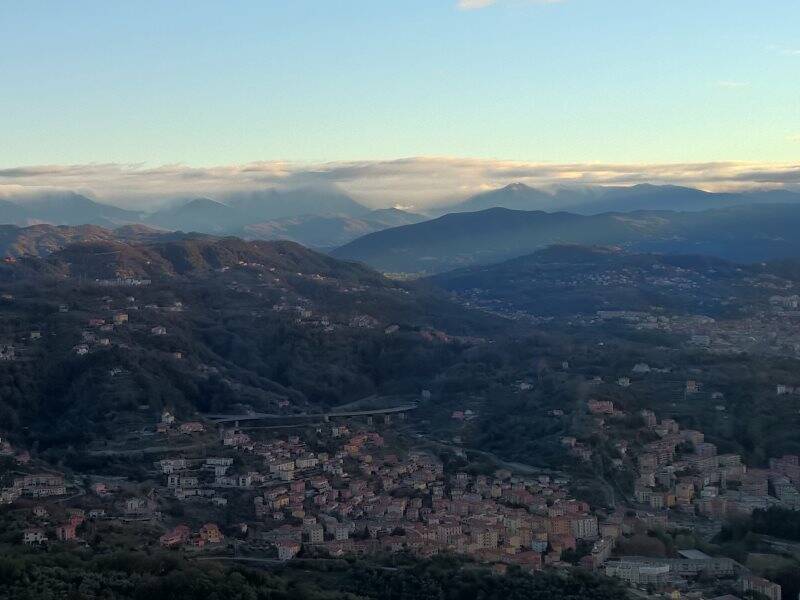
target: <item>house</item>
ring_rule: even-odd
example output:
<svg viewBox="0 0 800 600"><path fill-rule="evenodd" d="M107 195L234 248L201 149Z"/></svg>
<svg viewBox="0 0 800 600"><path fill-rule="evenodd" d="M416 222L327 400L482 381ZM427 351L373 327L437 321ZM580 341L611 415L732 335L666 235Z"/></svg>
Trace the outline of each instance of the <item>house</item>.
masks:
<svg viewBox="0 0 800 600"><path fill-rule="evenodd" d="M224 537L216 524L212 523L207 523L200 528L199 537L209 544L218 544L223 542Z"/></svg>
<svg viewBox="0 0 800 600"><path fill-rule="evenodd" d="M159 540L162 547L175 547L183 544L190 538L191 532L188 526L184 525L178 525L177 527L161 536Z"/></svg>
<svg viewBox="0 0 800 600"><path fill-rule="evenodd" d="M114 315L113 320L114 324L119 325L129 322L129 318L127 313L118 313Z"/></svg>
<svg viewBox="0 0 800 600"><path fill-rule="evenodd" d="M25 530L23 534L23 543L27 545L41 544L47 541L47 537L45 533L42 529L34 528Z"/></svg>
<svg viewBox="0 0 800 600"><path fill-rule="evenodd" d="M179 432L182 434L189 434L203 432L205 428L203 424L199 422L195 421L196 422L188 422L184 423L179 426Z"/></svg>
<svg viewBox="0 0 800 600"><path fill-rule="evenodd" d="M607 415L612 415L614 412L614 406L612 401L601 401L593 399L590 399L587 404L588 409L591 414L598 415L604 414Z"/></svg>
<svg viewBox="0 0 800 600"><path fill-rule="evenodd" d="M155 511L156 505L155 501L150 498L134 497L128 499L125 501L123 510L126 515L133 516L139 516L149 514Z"/></svg>
<svg viewBox="0 0 800 600"><path fill-rule="evenodd" d="M154 326L150 331L152 335L161 336L166 335L167 333L167 329L163 326L157 325L159 326Z"/></svg>
<svg viewBox="0 0 800 600"><path fill-rule="evenodd" d="M301 548L301 544L295 540L285 539L280 539L275 542L279 560L286 561L290 560L298 554Z"/></svg>
<svg viewBox="0 0 800 600"><path fill-rule="evenodd" d="M76 532L77 526L75 522L71 520L70 522L61 525L56 528L56 536L58 540L63 541L68 541L75 540L77 536Z"/></svg>
<svg viewBox="0 0 800 600"><path fill-rule="evenodd" d="M742 580L742 590L744 593L751 592L762 595L771 600L781 600L782 596L782 590L781 586L765 579L747 574Z"/></svg>
<svg viewBox="0 0 800 600"><path fill-rule="evenodd" d="M14 346L10 345L0 345L0 361L15 361L16 357Z"/></svg>

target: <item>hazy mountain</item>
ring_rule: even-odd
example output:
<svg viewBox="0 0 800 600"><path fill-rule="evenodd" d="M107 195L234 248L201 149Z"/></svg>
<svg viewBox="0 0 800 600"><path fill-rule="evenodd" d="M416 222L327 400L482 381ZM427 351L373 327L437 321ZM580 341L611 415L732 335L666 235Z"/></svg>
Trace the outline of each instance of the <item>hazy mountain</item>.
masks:
<svg viewBox="0 0 800 600"><path fill-rule="evenodd" d="M705 254L746 262L787 257L800 256L800 238L796 235L800 222L800 205L777 205L741 206L697 212L647 211L585 215L562 212L519 211L497 208L479 212L450 214L433 220L370 234L333 251L335 257L360 261L388 272L435 273L468 265L492 263L530 253L552 244L617 245L631 249L655 252Z"/></svg>
<svg viewBox="0 0 800 600"><path fill-rule="evenodd" d="M416 223L426 220L429 218L423 215L402 210L397 208L389 208L383 209L373 210L365 216L365 220L381 225L387 228Z"/></svg>
<svg viewBox="0 0 800 600"><path fill-rule="evenodd" d="M97 202L74 192L49 192L41 194L0 200L0 223L24 226L39 223L58 225L78 225L89 224L112 227L130 223L142 223L167 229L219 234L237 234L245 226L278 219L311 215L339 215L354 218L363 218L369 216L369 210L337 190L307 188L294 190L269 190L235 194L221 202L206 198L199 198L157 210L150 214L128 210Z"/></svg>
<svg viewBox="0 0 800 600"><path fill-rule="evenodd" d="M497 207L519 210L567 211L587 215L609 212L627 212L643 210L665 210L698 211L742 205L769 203L800 203L800 193L783 190L763 191L752 191L737 193L712 193L692 188L670 185L657 185L645 184L630 186L559 188L552 191L545 191L519 183L515 183L499 189L479 194L448 208L448 212L477 211Z"/></svg>
<svg viewBox="0 0 800 600"><path fill-rule="evenodd" d="M395 215L392 219L387 215L372 217L372 213L349 197L336 191L305 189L288 191L270 190L241 194L231 197L224 203L205 198L195 199L180 205L159 210L147 217L146 223L166 229L241 236L241 237L270 240L282 239L295 241L309 246L330 248L346 243L362 235L400 223L415 222L419 219L401 219Z"/></svg>
<svg viewBox="0 0 800 600"><path fill-rule="evenodd" d="M111 227L122 224L141 221L140 213L97 202L75 192L59 192L57 193L48 193L30 197L0 201L0 222L9 224L26 225L37 223L47 223L57 225L79 225L90 224Z"/></svg>
<svg viewBox="0 0 800 600"><path fill-rule="evenodd" d="M446 207L446 212L469 212L480 211L492 208L505 208L513 210L537 210L552 211L559 210L563 194L569 194L569 204L574 201L571 196L572 192L557 191L552 193L525 185L521 183L513 183L502 188L481 193L453 205Z"/></svg>
<svg viewBox="0 0 800 600"><path fill-rule="evenodd" d="M146 218L146 223L166 229L210 233L228 233L240 227L243 217L239 211L229 206L207 198L198 198L181 205L160 210Z"/></svg>
<svg viewBox="0 0 800 600"><path fill-rule="evenodd" d="M329 215L336 214L357 217L364 216L369 210L346 195L336 190L326 189L303 188L292 190L280 190L272 189L234 194L226 200L229 205L247 216L247 223L255 223L305 215Z"/></svg>
<svg viewBox="0 0 800 600"><path fill-rule="evenodd" d="M243 237L254 239L274 240L278 239L291 240L314 248L331 248L342 245L366 234L396 226L415 223L425 220L424 216L395 209L375 210L360 218L337 215L309 215L275 220L244 226Z"/></svg>
<svg viewBox="0 0 800 600"><path fill-rule="evenodd" d="M0 223L17 224L24 224L29 216L25 209L16 203L6 200L0 199Z"/></svg>

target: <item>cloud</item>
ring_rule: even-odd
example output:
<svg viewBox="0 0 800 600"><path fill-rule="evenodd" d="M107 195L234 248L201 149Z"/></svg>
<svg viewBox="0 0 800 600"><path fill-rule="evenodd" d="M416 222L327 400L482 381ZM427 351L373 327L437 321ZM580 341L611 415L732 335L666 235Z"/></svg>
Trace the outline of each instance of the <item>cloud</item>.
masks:
<svg viewBox="0 0 800 600"><path fill-rule="evenodd" d="M332 187L342 190L370 207L413 206L419 210L448 204L476 193L517 182L540 187L600 185L628 185L644 183L689 185L711 190L800 187L800 163L718 162L696 163L549 163L446 157L410 157L393 160L337 162L314 164L267 161L244 164L203 167L180 165L149 166L137 164L40 165L0 169L0 196L17 196L51 190L74 190L107 202L132 208L150 208L174 199L200 196L223 200L237 193L267 188Z"/></svg>
<svg viewBox="0 0 800 600"><path fill-rule="evenodd" d="M787 137L788 141L793 142L800 142L800 134L795 134L797 135L791 135Z"/></svg>
<svg viewBox="0 0 800 600"><path fill-rule="evenodd" d="M457 6L461 10L472 10L484 8L496 4L497 0L459 0Z"/></svg>
<svg viewBox="0 0 800 600"><path fill-rule="evenodd" d="M456 5L459 10L476 10L485 8L502 3L507 4L515 4L519 5L528 4L556 4L565 0L458 0Z"/></svg>

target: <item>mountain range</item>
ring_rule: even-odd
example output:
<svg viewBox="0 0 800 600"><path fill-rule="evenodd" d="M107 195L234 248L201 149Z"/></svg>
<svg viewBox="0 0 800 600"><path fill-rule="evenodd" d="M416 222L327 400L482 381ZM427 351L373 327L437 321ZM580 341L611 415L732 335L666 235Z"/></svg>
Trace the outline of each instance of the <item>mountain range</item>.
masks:
<svg viewBox="0 0 800 600"><path fill-rule="evenodd" d="M24 199L0 200L0 223L22 226L41 224L64 226L94 225L113 229L122 225L141 224L156 229L236 236L248 239L286 239L317 248L330 248L344 244L360 236L394 226L418 222L426 217L395 209L370 210L335 190L301 190L250 192L230 196L225 203L207 198L197 198L165 207L150 213L128 210L97 202L83 195L71 192L45 194Z"/></svg>
<svg viewBox="0 0 800 600"><path fill-rule="evenodd" d="M800 256L800 238L796 235L800 222L800 204L762 204L737 206L695 212L647 211L585 215L563 212L523 211L495 208L478 212L449 214L433 220L370 234L332 251L337 258L360 261L386 272L432 274L466 266L493 263L524 255L553 244L618 245L632 251L710 255L740 262L750 262Z"/></svg>
<svg viewBox="0 0 800 600"><path fill-rule="evenodd" d="M428 216L395 209L370 210L336 189L266 190L231 194L220 201L208 198L197 198L172 204L151 212L129 210L101 203L75 192L50 192L31 197L0 200L0 222L24 227L34 225L40 229L3 229L0 233L0 250L13 256L28 253L43 255L74 241L108 239L126 242L131 235L152 239L160 232L191 232L256 240L290 240L318 250L333 251L335 256L365 262L381 270L414 273L433 273L470 264L484 264L518 256L553 243L622 244L634 249L661 252L702 252L742 261L794 256L797 250L790 227L800 209L800 194L786 190L713 193L687 187L655 185L565 188L546 191L518 183L477 195L449 208L449 214L430 221ZM140 229L113 232L88 229L62 229L89 225L112 229L135 226ZM62 227L46 229L45 224Z"/></svg>
<svg viewBox="0 0 800 600"><path fill-rule="evenodd" d="M473 212L497 207L519 210L563 211L588 215L610 212L626 212L651 210L699 211L743 205L786 203L800 203L800 193L784 190L762 190L731 193L715 193L682 186L642 184L630 186L591 186L560 188L549 191L531 187L521 183L513 183L502 188L482 193L447 207L445 212Z"/></svg>

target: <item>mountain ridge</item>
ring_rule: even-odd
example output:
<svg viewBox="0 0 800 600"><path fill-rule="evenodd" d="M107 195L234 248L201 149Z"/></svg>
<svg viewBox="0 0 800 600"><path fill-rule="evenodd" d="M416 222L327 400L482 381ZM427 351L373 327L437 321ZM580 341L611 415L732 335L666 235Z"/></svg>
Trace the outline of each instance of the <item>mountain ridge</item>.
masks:
<svg viewBox="0 0 800 600"><path fill-rule="evenodd" d="M467 213L453 213L422 223L395 228L367 235L333 251L332 256L363 262L386 272L431 274L469 265L498 262L533 252L548 245L568 243L587 245L620 245L634 251L692 254L705 254L745 262L800 256L800 241L794 233L800 225L800 204L764 204L753 206L739 206L695 212L661 211L642 211L585 215L565 212L521 211L499 208Z"/></svg>

